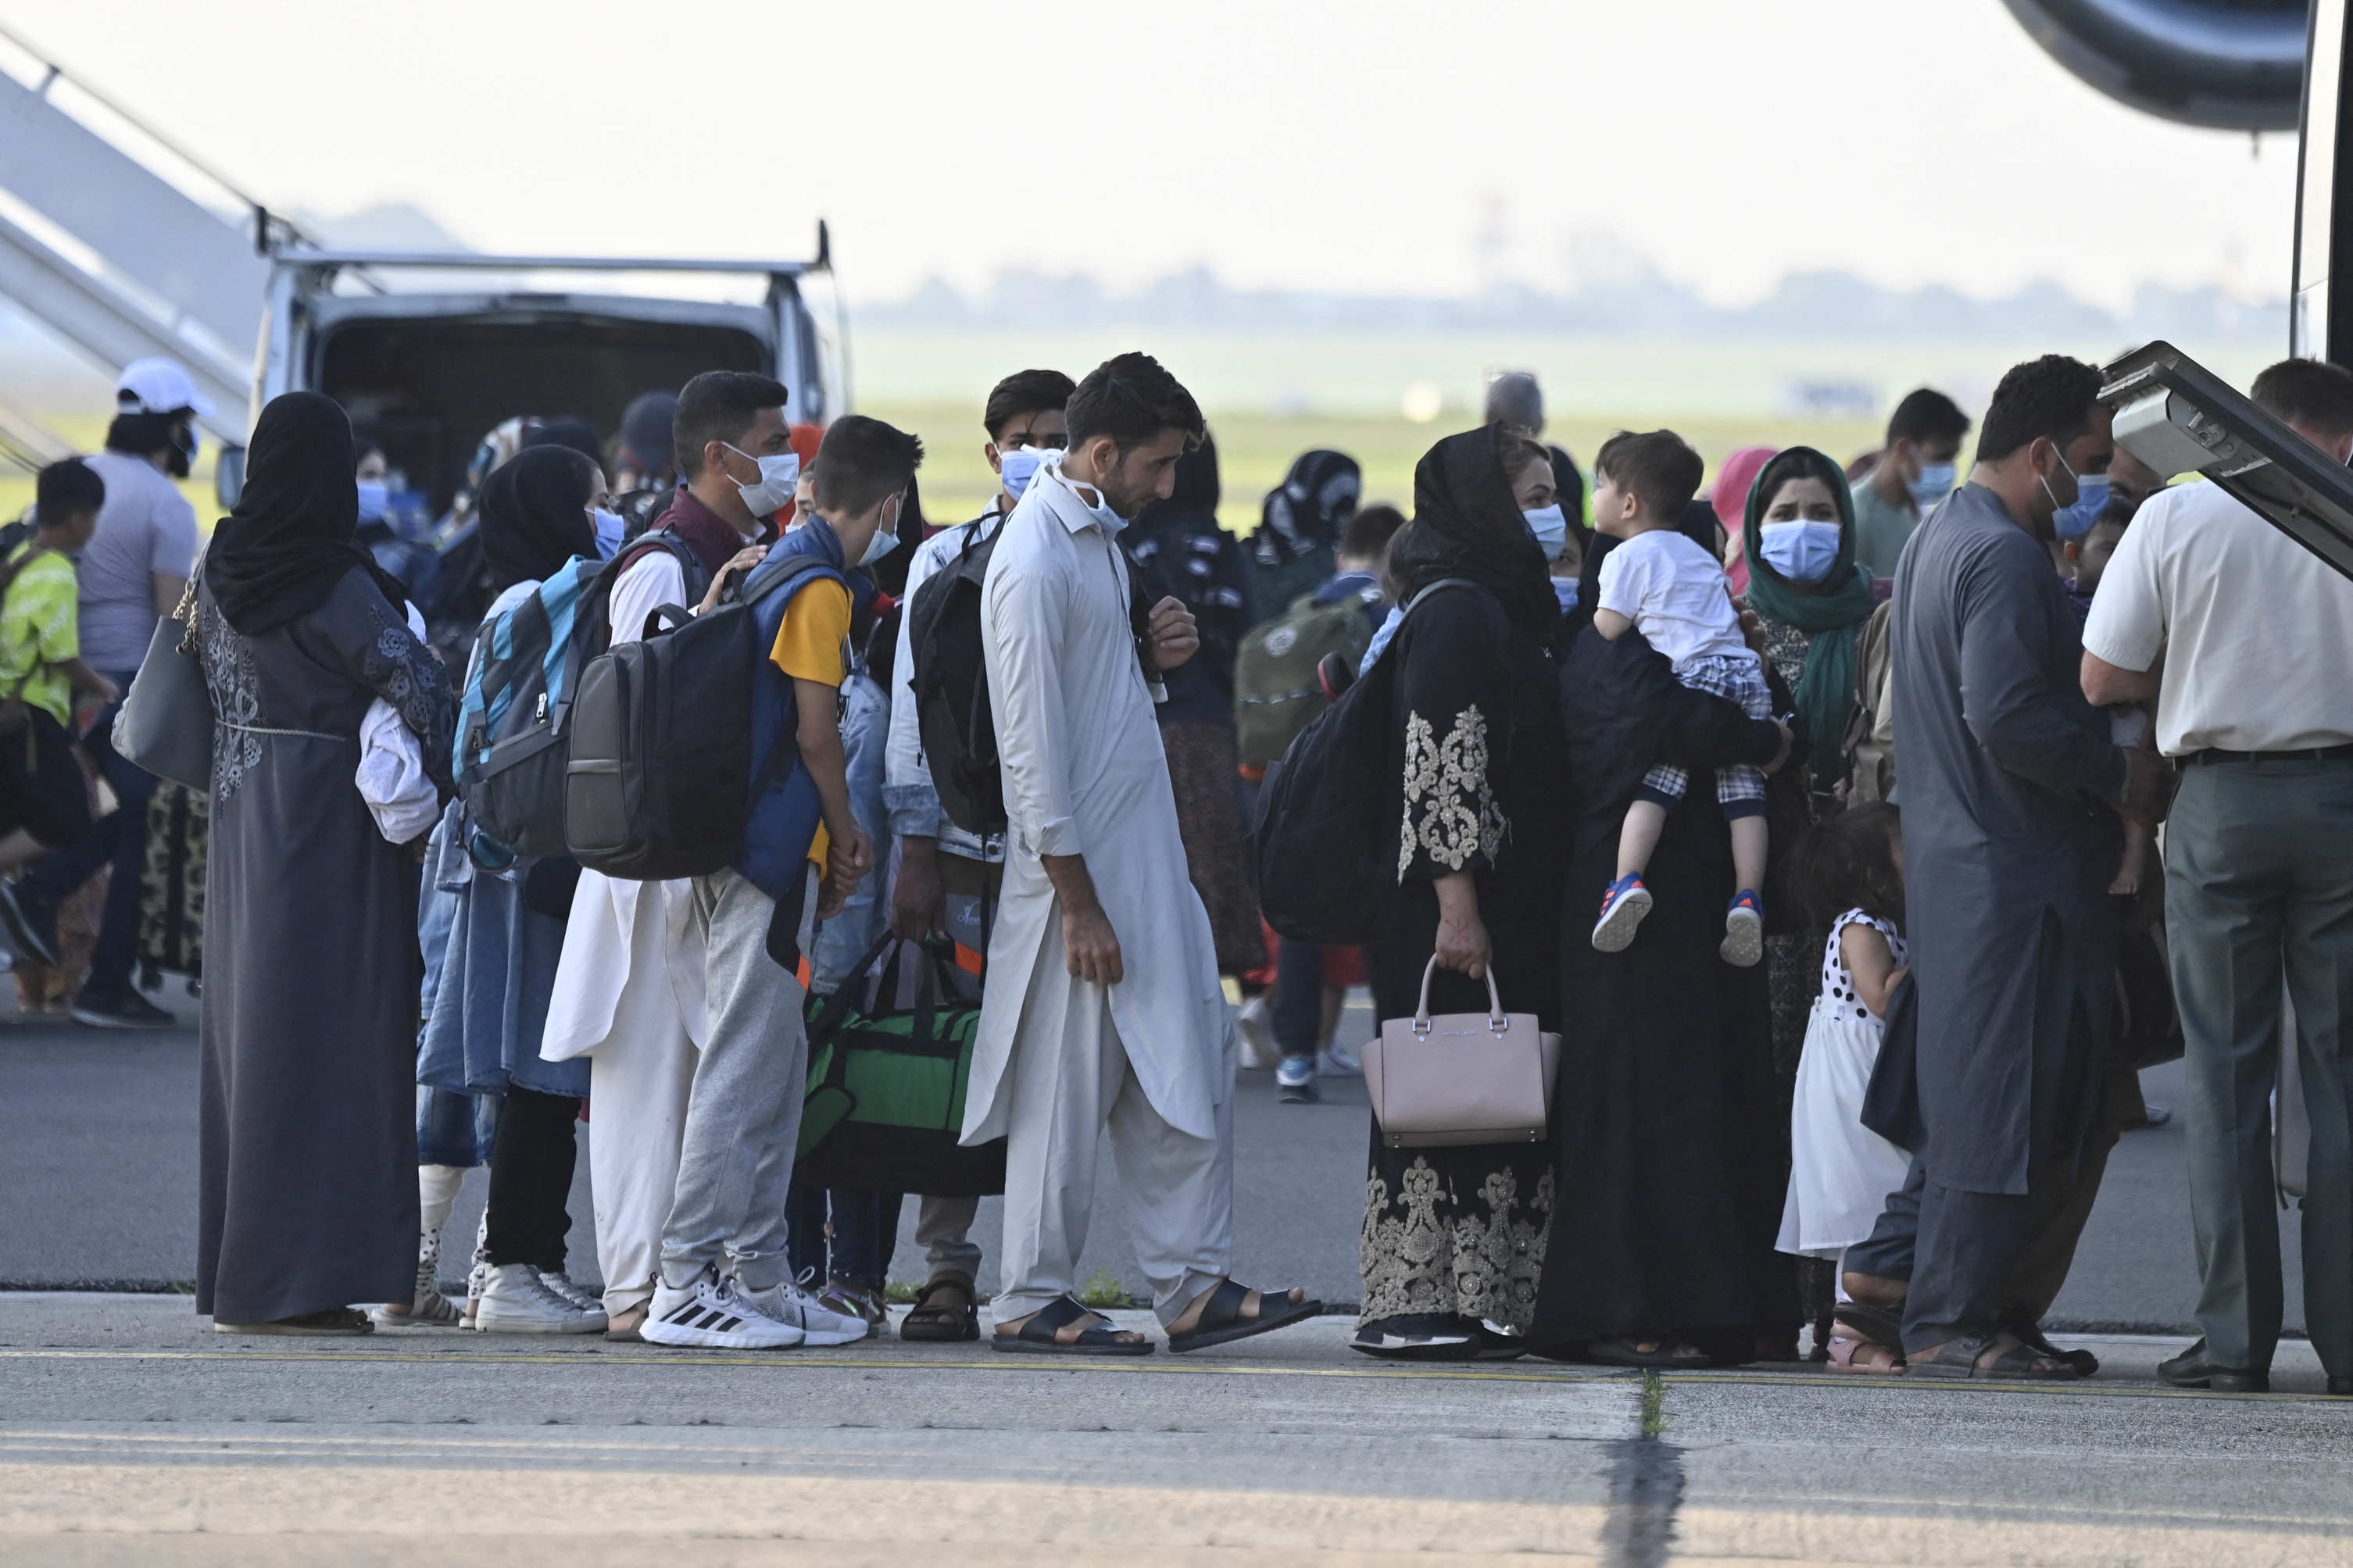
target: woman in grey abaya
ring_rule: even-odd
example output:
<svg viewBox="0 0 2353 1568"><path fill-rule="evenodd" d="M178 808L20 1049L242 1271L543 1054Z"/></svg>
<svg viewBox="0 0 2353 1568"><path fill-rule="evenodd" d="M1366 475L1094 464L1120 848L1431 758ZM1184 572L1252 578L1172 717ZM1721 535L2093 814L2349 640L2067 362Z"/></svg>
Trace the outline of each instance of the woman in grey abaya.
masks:
<svg viewBox="0 0 2353 1568"><path fill-rule="evenodd" d="M418 1223L413 1066L421 963L415 931L418 870L411 855L383 839L354 784L362 718L374 698L385 699L417 738L427 767L447 793L456 703L444 670L407 629L398 588L358 545L353 435L342 408L322 395L295 392L265 407L248 452L248 481L234 515L221 521L200 572L195 641L216 717L206 965L200 1041L201 1162L197 1306L223 1332L361 1333L370 1325L346 1303L406 1299L412 1289Z"/></svg>

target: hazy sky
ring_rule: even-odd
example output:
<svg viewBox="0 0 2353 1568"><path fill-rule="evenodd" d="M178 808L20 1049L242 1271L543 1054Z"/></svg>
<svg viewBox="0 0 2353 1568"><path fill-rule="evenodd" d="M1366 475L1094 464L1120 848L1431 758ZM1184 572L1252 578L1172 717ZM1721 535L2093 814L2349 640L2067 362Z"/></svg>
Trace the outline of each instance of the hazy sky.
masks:
<svg viewBox="0 0 2353 1568"><path fill-rule="evenodd" d="M971 0L404 0L379 5L264 0L0 0L4 23L275 205L335 214L388 199L415 202L479 247L773 258L807 255L822 213L850 297L897 297L932 272L972 287L1007 265L1091 271L1120 286L1201 263L1237 284L1452 295L1499 274L1553 288L1630 249L1725 303L1756 297L1788 268L1841 266L1893 286L1942 281L1982 296L2045 276L2113 306L2146 279L2287 291L2295 139L2189 131L2109 103L2043 57L1997 0L1194 0L1169 5L992 5Z"/></svg>

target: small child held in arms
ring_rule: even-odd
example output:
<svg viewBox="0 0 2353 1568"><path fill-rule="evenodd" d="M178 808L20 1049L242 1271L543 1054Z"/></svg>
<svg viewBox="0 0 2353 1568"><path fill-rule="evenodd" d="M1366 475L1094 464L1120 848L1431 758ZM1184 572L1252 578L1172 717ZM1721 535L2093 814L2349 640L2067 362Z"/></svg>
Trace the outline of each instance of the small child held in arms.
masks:
<svg viewBox="0 0 2353 1568"><path fill-rule="evenodd" d="M2070 599L2080 621L2087 618L2096 588L2133 516L2133 504L2119 496L2111 500L2084 534L2063 543L2063 552L2074 574ZM2154 828L2127 816L2123 824L2125 843L2119 868L2108 890L2113 895L2137 895L2154 847ZM2147 704L2128 701L2110 706L2111 741L2120 746L2147 746L2154 721Z"/></svg>
<svg viewBox="0 0 2353 1568"><path fill-rule="evenodd" d="M1672 432L1620 433L1604 444L1595 460L1594 523L1598 531L1620 541L1600 564L1593 625L1610 641L1635 628L1667 660L1682 685L1736 701L1751 719L1774 716L1760 658L1746 641L1720 561L1677 530L1678 521L1697 489L1704 469L1699 455ZM1622 826L1616 871L1590 939L1596 950L1613 953L1630 946L1654 900L1641 879L1671 812L1682 801L1690 782L1685 768L1662 762L1650 769ZM1753 967L1762 956L1761 886L1768 847L1765 774L1751 765L1716 769L1716 795L1731 829L1736 881L1719 954L1734 966Z"/></svg>
<svg viewBox="0 0 2353 1568"><path fill-rule="evenodd" d="M1777 1250L1831 1261L1871 1236L1889 1194L1905 1185L1909 1154L1861 1123L1860 1115L1882 1042L1889 997L1905 973L1901 821L1894 805L1877 802L1842 812L1810 830L1791 849L1791 883L1816 929L1827 927L1820 991L1810 1012L1796 1082L1791 1116L1792 1168ZM1832 1326L1826 1347L1834 1371L1895 1371L1894 1352L1877 1341Z"/></svg>

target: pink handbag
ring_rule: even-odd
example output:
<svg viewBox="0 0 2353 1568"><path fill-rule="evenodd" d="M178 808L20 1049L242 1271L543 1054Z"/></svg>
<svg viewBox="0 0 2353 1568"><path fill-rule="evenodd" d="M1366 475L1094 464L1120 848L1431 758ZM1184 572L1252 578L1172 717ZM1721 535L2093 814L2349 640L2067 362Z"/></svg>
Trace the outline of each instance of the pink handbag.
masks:
<svg viewBox="0 0 2353 1568"><path fill-rule="evenodd" d="M1425 972L1416 1016L1382 1021L1380 1035L1364 1048L1363 1066L1371 1102L1387 1146L1395 1148L1540 1142L1547 1133L1549 1106L1557 1079L1561 1036L1542 1032L1534 1015L1504 1015L1491 964L1485 976L1491 1000L1490 1014L1430 1015L1430 985L1438 963L1434 955Z"/></svg>

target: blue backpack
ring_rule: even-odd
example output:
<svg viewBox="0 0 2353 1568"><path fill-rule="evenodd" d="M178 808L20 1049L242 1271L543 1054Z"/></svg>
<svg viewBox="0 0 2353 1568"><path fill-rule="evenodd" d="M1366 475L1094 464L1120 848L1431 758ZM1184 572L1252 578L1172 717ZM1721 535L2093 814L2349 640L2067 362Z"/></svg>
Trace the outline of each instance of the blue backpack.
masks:
<svg viewBox="0 0 2353 1568"><path fill-rule="evenodd" d="M532 858L565 855L564 811L573 702L584 667L610 645L609 601L617 563L575 557L510 608L485 620L477 631L458 717L455 780L475 828L502 848ZM706 574L683 539L663 533L648 536L654 545L679 556L691 584ZM627 561L644 552L634 550L618 559Z"/></svg>

